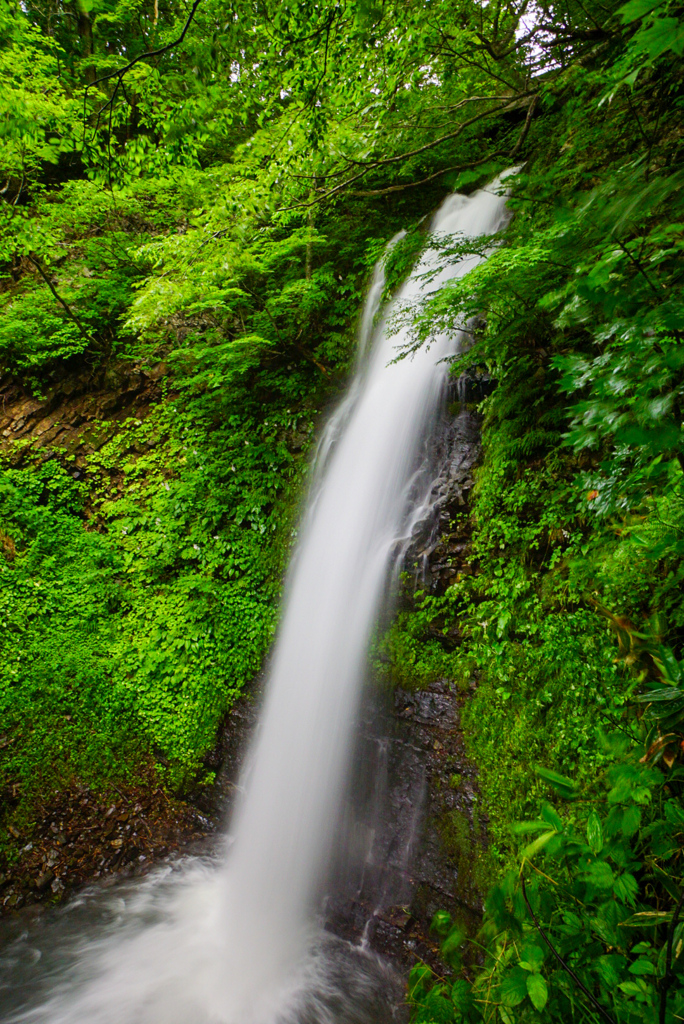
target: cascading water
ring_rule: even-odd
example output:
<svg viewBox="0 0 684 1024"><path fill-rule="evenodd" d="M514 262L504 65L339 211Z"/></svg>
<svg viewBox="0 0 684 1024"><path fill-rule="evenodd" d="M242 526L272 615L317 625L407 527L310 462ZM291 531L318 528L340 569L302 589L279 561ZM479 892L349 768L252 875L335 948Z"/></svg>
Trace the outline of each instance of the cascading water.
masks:
<svg viewBox="0 0 684 1024"><path fill-rule="evenodd" d="M18 976L34 987L33 1006L13 1009L9 1019L46 1024L269 1024L276 1021L353 1021L355 1000L372 1004L368 990L346 1000L334 994L336 971L326 967L327 944L316 937L315 912L331 850L347 768L369 637L387 588L388 572L402 537L407 538L423 495L416 493L416 467L422 443L436 416L447 373L445 358L458 349L459 336L443 334L409 358L392 361L408 340L408 329L391 330L387 315L374 327L383 285L381 267L377 268L362 320L359 366L348 395L330 423L319 449L317 474L287 586L284 615L273 657L264 707L248 760L222 863L190 857L178 870L164 869L103 899L97 924L78 934L78 902L56 931L17 941L5 954L0 970L0 1008L7 983L8 958L15 957ZM495 232L506 222L505 200L495 185L470 197L450 196L433 219L432 233L474 236ZM479 257L469 257L438 271L440 257L428 250L399 292L395 302L411 302L471 269ZM382 984L381 967L367 985ZM32 974L26 963L40 959Z"/></svg>

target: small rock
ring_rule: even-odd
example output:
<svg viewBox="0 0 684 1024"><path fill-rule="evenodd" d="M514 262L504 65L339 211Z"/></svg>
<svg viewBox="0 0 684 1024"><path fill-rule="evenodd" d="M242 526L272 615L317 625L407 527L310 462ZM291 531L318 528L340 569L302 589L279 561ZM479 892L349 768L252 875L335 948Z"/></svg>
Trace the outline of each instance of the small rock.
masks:
<svg viewBox="0 0 684 1024"><path fill-rule="evenodd" d="M412 920L411 914L403 907L391 907L388 911L380 915L381 920L395 928L405 931Z"/></svg>
<svg viewBox="0 0 684 1024"><path fill-rule="evenodd" d="M51 885L51 889L53 893L59 893L64 891L64 885L60 878L55 878Z"/></svg>
<svg viewBox="0 0 684 1024"><path fill-rule="evenodd" d="M123 845L123 839L119 838L112 840L110 844L113 848L118 849Z"/></svg>
<svg viewBox="0 0 684 1024"><path fill-rule="evenodd" d="M53 872L51 870L47 870L39 875L35 882L36 889L40 892L44 891L53 881L55 877Z"/></svg>

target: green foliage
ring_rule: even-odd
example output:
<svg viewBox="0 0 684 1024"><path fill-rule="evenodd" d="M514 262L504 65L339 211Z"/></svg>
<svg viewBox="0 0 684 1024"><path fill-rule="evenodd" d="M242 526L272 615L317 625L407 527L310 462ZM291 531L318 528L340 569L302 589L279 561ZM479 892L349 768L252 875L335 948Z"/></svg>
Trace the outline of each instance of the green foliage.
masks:
<svg viewBox="0 0 684 1024"><path fill-rule="evenodd" d="M137 748L156 751L177 785L213 740L217 722L240 688L255 674L272 635L284 550L283 530L298 463L281 439L283 430L299 429L307 439L312 427L274 405L265 423L243 414L217 428L176 415L171 406L162 407L144 422L131 422L88 459L85 483L78 483L55 461L3 473L0 522L6 558L0 559L3 602L3 780L26 796L46 785L46 776L94 779L128 770L112 751L136 737ZM86 498L100 528L90 531L84 518Z"/></svg>
<svg viewBox="0 0 684 1024"><path fill-rule="evenodd" d="M76 324L56 309L53 297L46 291L36 289L25 293L18 301L11 302L8 295L0 296L0 354L4 364L25 372L43 366L46 361L56 359L65 359L73 355L81 354L88 346Z"/></svg>
<svg viewBox="0 0 684 1024"><path fill-rule="evenodd" d="M121 694L112 688L106 649L115 634L117 613L122 605L118 554L100 533L84 533L80 520L85 490L52 461L35 471L5 471L0 482L1 532L5 557L0 559L1 658L0 705L4 736L0 778L4 789L12 789L15 798L42 791L54 782L66 783L75 777L89 782L111 775L127 777L141 754L133 717Z"/></svg>
<svg viewBox="0 0 684 1024"><path fill-rule="evenodd" d="M183 5L167 4L155 18L152 5L93 0L75 10L58 0L48 5L0 3L0 369L19 385L44 396L72 375L81 388L87 375L110 381L115 406L117 359L160 367L164 393L142 422L86 422L76 450L7 443L0 502L2 632L0 778L4 817L26 818L48 790L80 780L99 787L148 771L151 764L170 786L180 790L192 780L224 714L242 687L258 672L275 629L280 583L303 479L302 466L321 405L335 393L351 360L354 328L373 245L379 251L399 227L421 219L435 203L430 189L410 204L352 200L341 218L334 208L311 211L311 172L348 144L357 155L371 144L366 115L341 129L375 81L392 90L365 29L338 26L335 10L239 7L226 22L225 4L205 0L183 43L153 64L144 57L121 80L101 77L177 37L188 16ZM337 53L351 44L376 70L348 96L328 131L329 96L320 117L312 97L327 29ZM312 44L293 42L308 18Z"/></svg>
<svg viewBox="0 0 684 1024"><path fill-rule="evenodd" d="M684 50L684 21L676 4L657 0L631 0L616 11L620 21L633 31L623 54L612 69L610 90L607 94L608 100L613 97L615 89L623 85L633 88L642 73L648 73L664 55L681 57Z"/></svg>
<svg viewBox="0 0 684 1024"><path fill-rule="evenodd" d="M473 984L458 979L451 989L435 981L430 970L422 965L413 970L414 985L410 993L417 1021L544 1021L600 1019L631 1022L678 1019L684 1009L681 907L681 824L684 818L680 789L682 769L675 769L667 775L638 762L623 734L601 739L615 761L604 777L607 784L583 795L577 811L560 816L549 804L541 806L541 820L521 823L514 830L519 834L538 834L521 853L521 864L489 892L481 936L484 962ZM442 917L438 923L447 937L441 948L448 963L451 949L465 938ZM553 788L563 797L566 782L552 781ZM433 1017L433 1005L440 1000L441 1017Z"/></svg>
<svg viewBox="0 0 684 1024"><path fill-rule="evenodd" d="M223 714L260 666L275 628L280 581L315 419L350 367L354 321L369 267L399 228L408 231L387 257L387 289L395 290L423 247L426 218L451 187L474 188L511 164L523 167L509 182L514 220L487 261L416 310L416 345L439 329L468 327L473 343L454 370L484 368L497 386L482 406L485 454L472 504L469 559L446 592L413 594L373 652L382 675L404 686L425 685L444 675L478 686L462 715L489 819L491 868L501 881L488 898L482 967L460 978L463 932L444 916L433 924L452 980L435 982L425 964L411 972L410 993L419 1020L583 1021L596 1012L545 944L531 913L588 990L622 1022L652 1020L669 985L667 1013L681 1015L679 930L673 936L675 975L662 951L681 884L679 865L683 536L682 341L681 10L675 3L519 4L433 3L237 3L203 0L189 23L186 4L104 1L0 2L0 359L3 373L42 393L70 374L108 373L117 358L164 366L163 394L142 422L84 424L83 450L25 450L10 442L0 485L0 713L0 777L6 816L29 817L37 796L77 778L101 787L151 764L177 789L192 778ZM444 260L490 250L491 239L433 239ZM632 752L604 744L596 722L628 732ZM444 841L462 842L463 822L452 815L441 823Z"/></svg>
<svg viewBox="0 0 684 1024"><path fill-rule="evenodd" d="M434 607L428 602L430 609L427 620L421 613L422 592L414 592L416 607L413 611L400 611L390 626L376 640L371 653L371 659L375 675L392 685L408 689L424 688L439 678L452 677L458 672L459 659L444 649L438 637L427 637L426 632L434 618Z"/></svg>
<svg viewBox="0 0 684 1024"><path fill-rule="evenodd" d="M681 80L678 39L680 11L667 5L628 5L618 13L620 45L608 45L589 70L567 67L541 88L545 139L538 137L534 158L510 183L515 219L489 260L412 311L418 345L438 330L470 322L473 342L455 369L484 368L497 385L482 405L484 454L471 507L472 542L458 582L441 594L419 595L402 629L414 637L461 636L455 672L478 681L463 716L469 750L479 770L483 810L489 815L490 863L500 882L489 891L479 943L481 966L439 981L424 964L416 967L411 995L415 1021L676 1021L683 1013L681 949L681 792L684 484L682 434L682 183L677 166ZM482 252L486 240L455 241L460 252Z"/></svg>

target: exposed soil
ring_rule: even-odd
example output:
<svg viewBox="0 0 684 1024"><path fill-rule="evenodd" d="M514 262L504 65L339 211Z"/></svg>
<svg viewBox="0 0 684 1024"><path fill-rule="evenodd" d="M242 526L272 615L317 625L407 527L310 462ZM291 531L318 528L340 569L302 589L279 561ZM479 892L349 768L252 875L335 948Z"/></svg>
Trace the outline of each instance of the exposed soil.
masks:
<svg viewBox="0 0 684 1024"><path fill-rule="evenodd" d="M74 465L76 474L87 456L102 447L120 428L120 424L129 418L144 419L151 408L161 397L160 381L167 371L163 363L148 366L130 361L113 361L89 371L63 372L42 387L31 390L12 376L0 376L0 452L15 466L59 450L75 456Z"/></svg>

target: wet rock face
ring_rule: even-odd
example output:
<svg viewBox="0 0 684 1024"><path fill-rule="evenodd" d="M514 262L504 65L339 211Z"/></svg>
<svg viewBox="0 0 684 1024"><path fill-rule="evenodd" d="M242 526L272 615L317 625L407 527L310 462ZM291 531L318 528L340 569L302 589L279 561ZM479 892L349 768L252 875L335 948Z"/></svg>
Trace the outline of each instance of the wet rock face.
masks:
<svg viewBox="0 0 684 1024"><path fill-rule="evenodd" d="M50 795L38 819L23 836L19 834L13 838L26 840L17 862L5 866L0 874L0 917L39 902L55 903L75 892L91 881L142 873L158 860L183 851L213 831L213 823L197 809L188 804L170 800L161 789L153 786L130 786L120 789L106 802L86 788L74 788Z"/></svg>
<svg viewBox="0 0 684 1024"><path fill-rule="evenodd" d="M469 926L477 925L481 912L481 904L472 875L474 848L483 838L476 811L478 795L475 769L466 756L460 724L460 707L466 697L451 682L439 681L426 690L413 693L397 691L395 697L395 713L401 720L412 743L421 748L426 774L426 796L420 839L412 872L414 884L411 907L415 918L427 926L438 909L446 909Z"/></svg>
<svg viewBox="0 0 684 1024"><path fill-rule="evenodd" d="M482 906L475 875L478 853L486 841L485 824L478 813L477 775L466 755L459 714L474 682L461 689L448 680L441 680L420 691L395 690L392 694L369 691L364 709L346 815L339 847L349 852L334 870L333 893L327 904L329 927L350 938L364 935L374 949L387 955L406 972L420 959L439 965L438 938L430 933L430 923L437 910L446 910L473 935L480 925ZM481 452L478 419L463 407L455 418L445 418L434 435L428 455L435 472L424 515L404 553L403 566L412 573L415 585L438 594L471 570L469 562L470 526L467 501L474 482L473 471ZM460 642L457 631L439 640L452 647Z"/></svg>
<svg viewBox="0 0 684 1024"><path fill-rule="evenodd" d="M428 457L434 468L431 488L422 517L416 526L403 558L404 567L412 574L416 585L433 592L443 592L446 587L457 581L458 575L466 568L470 529L467 516L469 495L474 483L473 472L481 453L479 419L463 406L456 417L443 419L434 434Z"/></svg>
<svg viewBox="0 0 684 1024"><path fill-rule="evenodd" d="M481 918L481 904L472 875L474 846L483 839L475 810L477 802L476 772L465 755L460 727L460 706L465 696L451 683L439 680L423 691L368 692L344 817L336 847L345 853L337 857L326 903L327 927L344 937L358 940L363 936L375 950L389 957L406 972L419 958L437 964L438 942L429 927L436 910L446 909L473 934Z"/></svg>

